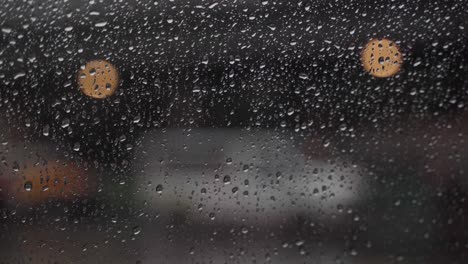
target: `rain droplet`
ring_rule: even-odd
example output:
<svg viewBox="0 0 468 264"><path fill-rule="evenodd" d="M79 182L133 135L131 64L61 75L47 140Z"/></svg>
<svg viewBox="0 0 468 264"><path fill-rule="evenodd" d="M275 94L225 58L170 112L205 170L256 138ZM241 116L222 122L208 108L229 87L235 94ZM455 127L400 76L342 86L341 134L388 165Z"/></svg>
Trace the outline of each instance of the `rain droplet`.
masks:
<svg viewBox="0 0 468 264"><path fill-rule="evenodd" d="M299 76L299 78L305 80L309 78L309 76L305 73L300 73Z"/></svg>
<svg viewBox="0 0 468 264"><path fill-rule="evenodd" d="M28 181L26 183L25 181L24 187L25 191L26 191L30 192L32 189L32 182Z"/></svg>
<svg viewBox="0 0 468 264"><path fill-rule="evenodd" d="M80 149L80 143L78 142L74 144L73 149L75 151L79 151Z"/></svg>
<svg viewBox="0 0 468 264"><path fill-rule="evenodd" d="M2 32L7 34L11 33L12 29L10 28L5 27L1 29Z"/></svg>
<svg viewBox="0 0 468 264"><path fill-rule="evenodd" d="M226 175L223 179L223 183L226 184L226 185L231 183L231 177L228 175Z"/></svg>
<svg viewBox="0 0 468 264"><path fill-rule="evenodd" d="M27 74L24 72L20 72L16 74L13 79L15 80L19 78L23 77Z"/></svg>
<svg viewBox="0 0 468 264"><path fill-rule="evenodd" d="M209 61L208 56L206 55L204 56L203 56L202 60L202 64L203 64L207 65Z"/></svg>
<svg viewBox="0 0 468 264"><path fill-rule="evenodd" d="M17 172L18 170L19 172L19 165L16 161L14 162L13 163L12 167L13 171Z"/></svg>
<svg viewBox="0 0 468 264"><path fill-rule="evenodd" d="M133 229L133 234L136 235L140 234L141 232L141 227L139 226L135 226Z"/></svg>
<svg viewBox="0 0 468 264"><path fill-rule="evenodd" d="M67 118L66 117L63 121L62 119L61 127L63 128L67 128L69 126L70 122L71 121Z"/></svg>
<svg viewBox="0 0 468 264"><path fill-rule="evenodd" d="M241 230L241 231L243 234L247 234L249 231L246 227L242 227Z"/></svg>
<svg viewBox="0 0 468 264"><path fill-rule="evenodd" d="M49 125L45 125L43 128L42 132L44 136L49 136Z"/></svg>
<svg viewBox="0 0 468 264"><path fill-rule="evenodd" d="M156 187L156 192L160 194L161 194L163 190L163 186L160 184L159 183Z"/></svg>
<svg viewBox="0 0 468 264"><path fill-rule="evenodd" d="M95 27L103 27L107 25L107 22L105 21L103 22L99 22L95 24Z"/></svg>

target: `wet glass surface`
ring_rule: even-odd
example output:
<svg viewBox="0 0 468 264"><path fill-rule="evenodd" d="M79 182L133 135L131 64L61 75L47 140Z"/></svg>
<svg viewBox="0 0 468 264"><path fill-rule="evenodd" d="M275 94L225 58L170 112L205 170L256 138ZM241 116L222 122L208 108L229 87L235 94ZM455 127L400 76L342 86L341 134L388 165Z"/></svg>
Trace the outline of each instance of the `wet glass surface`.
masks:
<svg viewBox="0 0 468 264"><path fill-rule="evenodd" d="M464 1L280 1L258 0L228 1L72 0L16 1L1 0L0 13L0 263L461 263L466 263L468 246L468 200L468 113L466 109L468 90L468 3Z"/></svg>

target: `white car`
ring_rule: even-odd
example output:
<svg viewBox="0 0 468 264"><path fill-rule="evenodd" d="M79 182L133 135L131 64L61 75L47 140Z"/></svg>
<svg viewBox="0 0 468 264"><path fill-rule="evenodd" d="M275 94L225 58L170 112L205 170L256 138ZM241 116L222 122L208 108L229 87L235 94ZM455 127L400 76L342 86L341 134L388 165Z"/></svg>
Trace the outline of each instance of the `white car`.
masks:
<svg viewBox="0 0 468 264"><path fill-rule="evenodd" d="M148 204L147 208L163 215L173 212L182 212L195 221L277 224L297 214L315 217L339 215L343 208L354 205L365 196L367 187L365 169L348 165L343 161L332 162L310 158L300 147L295 145L294 134L286 134L271 130L225 129L206 129L162 129L151 132L142 137L135 152L135 160L139 162L135 165L138 175L137 196Z"/></svg>

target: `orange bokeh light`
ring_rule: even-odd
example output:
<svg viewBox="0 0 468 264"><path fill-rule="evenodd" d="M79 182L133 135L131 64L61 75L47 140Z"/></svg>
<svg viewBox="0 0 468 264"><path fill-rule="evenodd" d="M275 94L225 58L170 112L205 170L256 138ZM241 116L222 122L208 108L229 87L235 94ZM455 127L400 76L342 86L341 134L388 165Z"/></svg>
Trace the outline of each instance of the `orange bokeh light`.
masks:
<svg viewBox="0 0 468 264"><path fill-rule="evenodd" d="M90 187L86 177L86 171L73 164L69 163L34 164L30 163L20 168L15 174L10 177L8 185L9 196L14 202L18 202L24 204L34 204L44 202L50 200L69 200L84 196L90 191Z"/></svg>
<svg viewBox="0 0 468 264"><path fill-rule="evenodd" d="M385 39L373 39L367 43L364 49L361 54L361 60L364 68L367 72L376 77L383 78L392 76L399 72L403 62L403 56L400 51L398 46L392 41L384 38Z"/></svg>
<svg viewBox="0 0 468 264"><path fill-rule="evenodd" d="M119 84L119 74L117 69L110 62L103 60L94 60L87 63L78 73L77 80L80 90L86 95L92 98L97 99L103 99L111 96L115 93L118 88Z"/></svg>

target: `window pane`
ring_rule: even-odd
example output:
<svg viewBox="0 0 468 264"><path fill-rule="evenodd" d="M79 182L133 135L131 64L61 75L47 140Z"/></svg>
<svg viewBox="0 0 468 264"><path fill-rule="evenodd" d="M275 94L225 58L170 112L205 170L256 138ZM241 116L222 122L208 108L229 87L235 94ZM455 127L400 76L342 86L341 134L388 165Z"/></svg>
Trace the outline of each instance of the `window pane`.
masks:
<svg viewBox="0 0 468 264"><path fill-rule="evenodd" d="M468 240L468 182L468 114L466 106L468 91L468 6L466 0L395 1L310 1L236 0L230 1L134 0L2 0L0 14L0 263L455 263L467 263Z"/></svg>

